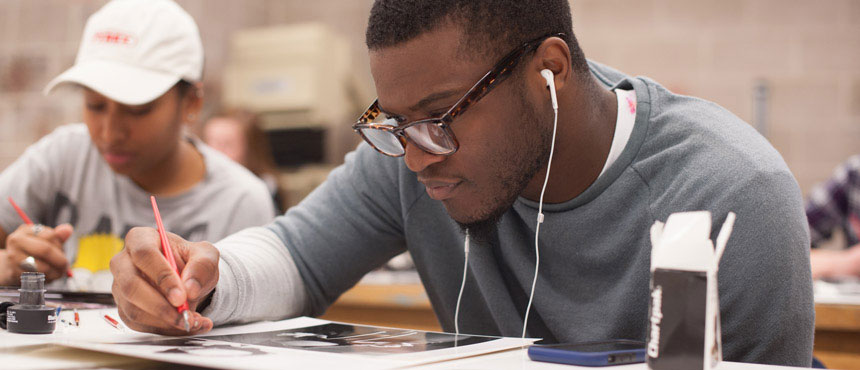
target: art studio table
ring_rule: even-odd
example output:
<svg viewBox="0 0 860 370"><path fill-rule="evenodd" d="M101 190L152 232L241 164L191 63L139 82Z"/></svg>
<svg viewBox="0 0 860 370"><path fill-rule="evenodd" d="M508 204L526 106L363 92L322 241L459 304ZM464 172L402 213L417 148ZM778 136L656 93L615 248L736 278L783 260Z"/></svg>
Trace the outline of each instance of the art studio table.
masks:
<svg viewBox="0 0 860 370"><path fill-rule="evenodd" d="M136 370L143 369L198 369L193 367L83 350L55 345L28 346L18 353L0 351L0 363L4 369L38 370L47 369L91 369L95 368ZM504 352L415 367L412 369L429 370L474 369L547 370L555 369L559 370L590 369L595 368L536 362L528 360L524 350L513 350ZM787 370L798 368L768 365L722 362L716 370ZM647 370L646 364L632 364L605 368L621 370ZM286 363L284 369L290 368Z"/></svg>
<svg viewBox="0 0 860 370"><path fill-rule="evenodd" d="M519 338L504 338L472 342L467 346L451 347L450 342L439 351L426 352L422 350L407 355L412 359L396 359L373 356L356 356L353 348L335 352L275 348L296 339L301 347L306 347L318 325L328 323L320 333L326 333L328 338L338 337L330 324L348 327L347 335L353 337L368 329L374 332L385 328L362 328L311 318L299 318L274 322L263 322L215 329L212 333L216 342L207 341L201 346L176 343L183 341L200 342L201 339L166 337L114 328L99 319L104 314L117 315L114 310L87 310L81 312L81 326L42 336L15 334L0 330L0 369L90 369L95 368L120 369L190 369L203 364L218 368L268 368L273 369L314 367L319 369L336 368L388 369L395 368L440 369L574 369L579 367L530 361ZM718 370L746 370L790 369L782 367L724 362ZM221 348L230 343L230 349L248 353L248 346L239 343L260 343L253 350L265 356L235 356L236 352ZM644 363L613 367L620 370L646 369ZM267 337L266 342L235 341L236 336L244 340L256 335ZM436 337L426 337L428 345L448 334L431 334ZM149 350L140 348L165 340L171 343L158 343L159 348ZM385 329L392 334L388 338L403 337L396 334L403 329ZM185 355L172 355L177 350L164 348L181 346ZM193 353L202 349L215 349L215 352ZM118 343L119 347L101 343ZM161 361L177 361L183 365ZM296 336L284 333L302 334ZM234 339L227 339L232 334Z"/></svg>
<svg viewBox="0 0 860 370"><path fill-rule="evenodd" d="M833 368L847 370L860 370L860 283L856 282L850 283L832 284L818 281L815 284L815 309L816 313L815 336L815 356L827 366Z"/></svg>
<svg viewBox="0 0 860 370"><path fill-rule="evenodd" d="M189 369L193 367L98 352L68 347L58 344L40 344L30 336L10 334L0 330L0 369L79 369L88 368L139 369ZM831 368L844 370L856 368L856 357L860 357L860 349L854 341L860 337L860 297L842 294L821 294L821 289L816 289L816 355ZM419 369L567 369L588 368L529 361L524 350L514 349L506 351L411 367ZM723 362L717 369L724 370L744 370L791 369L787 367ZM646 369L644 364L629 365L612 367L619 370ZM410 289L408 297L421 296L420 292Z"/></svg>

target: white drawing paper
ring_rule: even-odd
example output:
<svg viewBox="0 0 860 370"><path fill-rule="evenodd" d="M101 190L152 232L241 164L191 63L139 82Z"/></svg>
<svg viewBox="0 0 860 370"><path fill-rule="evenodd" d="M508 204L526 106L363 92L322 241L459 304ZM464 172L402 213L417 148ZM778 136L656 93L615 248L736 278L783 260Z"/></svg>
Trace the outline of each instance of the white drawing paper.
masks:
<svg viewBox="0 0 860 370"><path fill-rule="evenodd" d="M191 337L169 337L136 332L127 328L119 330L111 326L102 318L105 313L118 318L115 310L81 311L81 327L58 332L51 336L51 342L67 346L160 361L216 368L327 368L374 369L395 368L436 362L517 348L532 343L533 339L506 338L430 332L356 325L304 317L274 322L263 322L239 326L218 328L203 335Z"/></svg>

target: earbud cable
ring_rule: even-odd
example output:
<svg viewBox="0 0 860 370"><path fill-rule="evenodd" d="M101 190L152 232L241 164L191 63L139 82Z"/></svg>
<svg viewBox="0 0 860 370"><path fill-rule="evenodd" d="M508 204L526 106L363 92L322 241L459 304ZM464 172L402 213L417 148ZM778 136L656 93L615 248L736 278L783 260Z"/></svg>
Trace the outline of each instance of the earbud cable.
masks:
<svg viewBox="0 0 860 370"><path fill-rule="evenodd" d="M460 289L457 300L454 319L455 331L455 338L459 337L459 310L467 276L468 264L470 239L468 230L466 230L466 233L464 245L464 254L465 256L464 261L463 276Z"/></svg>
<svg viewBox="0 0 860 370"><path fill-rule="evenodd" d="M558 115L558 109L553 107L554 116L553 127L553 132L546 174L539 200L538 214L535 235L535 271L530 294L523 321L522 339L525 339L530 311L533 301L539 270L540 259L539 254L539 241L540 225L544 222L543 205L543 201L550 173L556 139ZM455 309L454 321L455 331L455 338L459 336L459 311L467 277L470 239L468 230L467 229L464 244L464 263L463 276L459 292Z"/></svg>
<svg viewBox="0 0 860 370"><path fill-rule="evenodd" d="M542 213L543 201L545 192L548 182L554 150L557 129L558 113L558 108L553 108L554 114L553 131L552 140L546 174L540 196L535 235L535 256L536 260L535 265L535 271L531 291L524 318L522 334L522 339L525 339L529 315L534 296L536 284L538 277L540 259L539 254L539 237L540 227L544 220L544 214Z"/></svg>

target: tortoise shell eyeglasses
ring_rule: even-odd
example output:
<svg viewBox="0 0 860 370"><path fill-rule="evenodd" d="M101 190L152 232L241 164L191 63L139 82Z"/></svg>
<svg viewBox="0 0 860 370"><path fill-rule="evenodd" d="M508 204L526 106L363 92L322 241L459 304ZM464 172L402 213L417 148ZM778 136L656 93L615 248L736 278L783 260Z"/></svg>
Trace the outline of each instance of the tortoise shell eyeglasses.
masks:
<svg viewBox="0 0 860 370"><path fill-rule="evenodd" d="M476 103L509 76L525 55L531 53L548 38L553 37L566 38L562 32L545 36L526 42L505 56L475 84L444 114L437 118L429 118L400 124L396 119L385 117L376 99L352 127L355 131L378 152L391 157L404 156L407 140L428 153L439 155L452 155L458 150L459 144L450 127L453 120L464 112L471 105Z"/></svg>

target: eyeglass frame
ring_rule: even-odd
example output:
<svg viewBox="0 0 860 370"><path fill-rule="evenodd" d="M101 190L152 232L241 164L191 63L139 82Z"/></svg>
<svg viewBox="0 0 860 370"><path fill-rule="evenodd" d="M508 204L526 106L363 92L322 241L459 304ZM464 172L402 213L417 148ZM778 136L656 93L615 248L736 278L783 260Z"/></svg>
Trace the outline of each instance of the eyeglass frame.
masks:
<svg viewBox="0 0 860 370"><path fill-rule="evenodd" d="M498 63L480 79L450 108L442 116L438 117L421 119L397 126L369 123L382 113L378 103L378 98L371 104L352 127L355 132L366 142L379 153L392 157L401 157L405 155L406 143L407 139L424 151L436 155L451 156L459 150L459 142L450 128L452 121L470 106L476 103L509 76L525 55L533 51L547 39L553 37L558 37L564 40L567 34L562 33L555 33L540 37L524 43L501 59ZM453 149L446 153L436 153L425 148L420 144L409 138L405 132L407 128L420 124L429 124L434 124L441 128L453 143ZM397 138L403 149L403 153L398 155L384 152L365 136L361 129L373 129L387 131Z"/></svg>

